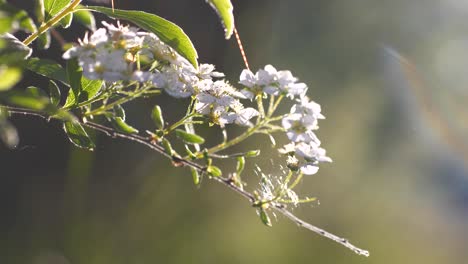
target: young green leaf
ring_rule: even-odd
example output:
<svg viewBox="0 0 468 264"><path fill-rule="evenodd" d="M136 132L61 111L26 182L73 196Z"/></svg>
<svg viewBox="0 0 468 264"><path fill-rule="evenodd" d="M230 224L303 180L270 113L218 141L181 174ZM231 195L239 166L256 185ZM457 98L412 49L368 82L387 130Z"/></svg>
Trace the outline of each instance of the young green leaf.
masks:
<svg viewBox="0 0 468 264"><path fill-rule="evenodd" d="M121 117L117 117L110 119L112 120L112 124L114 127L114 128L123 133L130 134L135 134L139 132L138 130L131 126L126 123L125 122Z"/></svg>
<svg viewBox="0 0 468 264"><path fill-rule="evenodd" d="M84 77L82 73L82 68L78 64L77 59L67 60L67 71L68 81L70 85L71 89L69 93L64 107L68 107L76 104L82 102L89 100L95 97L100 90L103 84L102 80L91 80Z"/></svg>
<svg viewBox="0 0 468 264"><path fill-rule="evenodd" d="M220 18L221 21L225 31L225 38L228 39L232 36L234 29L234 25L233 6L230 0L207 0L207 1L210 5L216 12Z"/></svg>
<svg viewBox="0 0 468 264"><path fill-rule="evenodd" d="M64 122L64 129L69 139L74 145L78 147L87 149L92 151L95 147L95 145L87 133L84 129L79 123L75 122Z"/></svg>
<svg viewBox="0 0 468 264"><path fill-rule="evenodd" d="M49 20L56 15L61 11L67 6L70 4L71 0L44 0L43 2L44 6L45 16L45 21L47 21Z"/></svg>
<svg viewBox="0 0 468 264"><path fill-rule="evenodd" d="M158 129L163 129L164 127L164 121L161 108L157 105L155 105L152 111L151 116L154 123Z"/></svg>
<svg viewBox="0 0 468 264"><path fill-rule="evenodd" d="M49 96L50 100L53 105L58 106L60 103L61 95L60 90L58 86L54 81L50 80L49 81L48 89L49 93Z"/></svg>
<svg viewBox="0 0 468 264"><path fill-rule="evenodd" d="M186 59L196 68L198 68L198 63L197 61L198 57L197 52L189 38L182 29L175 24L165 19L155 15L141 11L125 10L114 9L97 6L90 6L87 8L104 14L111 17L119 19L123 19L133 23L143 29L155 34L165 43L173 48L177 52Z"/></svg>
<svg viewBox="0 0 468 264"><path fill-rule="evenodd" d="M187 143L194 144L202 144L206 141L201 136L194 134L192 134L180 129L176 129L175 132L176 132L176 136L178 137Z"/></svg>
<svg viewBox="0 0 468 264"><path fill-rule="evenodd" d="M25 67L29 70L43 76L59 81L68 86L69 86L68 82L67 73L60 64L54 61L47 59L42 59L33 57L35 58L29 58L26 62Z"/></svg>

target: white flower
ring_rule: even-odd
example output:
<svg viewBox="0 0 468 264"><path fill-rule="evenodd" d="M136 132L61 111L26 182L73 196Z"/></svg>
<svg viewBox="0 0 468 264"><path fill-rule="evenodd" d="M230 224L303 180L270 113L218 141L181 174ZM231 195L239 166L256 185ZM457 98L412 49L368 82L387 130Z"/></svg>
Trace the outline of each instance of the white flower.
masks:
<svg viewBox="0 0 468 264"><path fill-rule="evenodd" d="M256 94L263 93L274 95L284 94L291 99L297 96L300 97L304 96L307 90L307 85L304 83L297 83L297 78L294 77L290 71L278 71L271 65L266 65L264 68L259 70L254 74L248 69L243 70L241 74L239 83L244 85L247 89L243 91L248 98L253 98Z"/></svg>
<svg viewBox="0 0 468 264"><path fill-rule="evenodd" d="M297 155L302 157L306 160L310 162L332 162L332 159L326 156L326 150L322 148L317 144L313 142L309 143L308 143L301 142L296 145L295 151Z"/></svg>
<svg viewBox="0 0 468 264"><path fill-rule="evenodd" d="M197 75L200 79L204 79L219 78L225 77L226 76L222 73L214 71L215 67L214 65L210 64L200 64L198 70Z"/></svg>
<svg viewBox="0 0 468 264"><path fill-rule="evenodd" d="M317 120L312 116L306 116L296 113L292 113L294 114L290 114L282 119L282 124L286 131L288 137L291 141L296 142L309 142L313 141L316 142L320 142L316 135L314 134L312 130L317 128Z"/></svg>
<svg viewBox="0 0 468 264"><path fill-rule="evenodd" d="M244 126L252 126L252 124L250 121L252 118L259 115L259 113L256 109L252 108L246 108L244 109L239 110L241 111L236 112L236 116L235 123Z"/></svg>
<svg viewBox="0 0 468 264"><path fill-rule="evenodd" d="M251 88L255 86L257 82L257 78L256 77L250 70L246 69L244 69L241 74L239 83L249 88Z"/></svg>
<svg viewBox="0 0 468 264"><path fill-rule="evenodd" d="M313 101L309 101L311 100L306 96L305 96L300 99L300 104L295 104L291 109L291 113L299 113L303 115L310 116L312 116L317 119L326 119L324 118L326 117L321 114L321 106Z"/></svg>

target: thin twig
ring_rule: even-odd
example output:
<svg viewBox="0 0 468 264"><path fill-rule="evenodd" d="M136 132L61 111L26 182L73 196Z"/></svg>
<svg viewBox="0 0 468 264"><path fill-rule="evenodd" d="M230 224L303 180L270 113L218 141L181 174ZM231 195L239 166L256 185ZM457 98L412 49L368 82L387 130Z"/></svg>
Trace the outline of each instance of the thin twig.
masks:
<svg viewBox="0 0 468 264"><path fill-rule="evenodd" d="M82 125L103 133L108 136L121 138L140 143L154 150L160 154L184 166L190 167L202 173L206 173L206 168L192 161L168 154L159 144L150 137L146 137L134 134L126 134L119 132L112 128L108 127L92 122L77 121ZM360 255L369 256L369 252L353 245L346 239L337 236L302 220L286 209L285 205L272 202L269 206L286 217L298 225L340 244ZM235 192L239 194L248 200L253 207L256 201L255 197L252 193L248 192L236 185L234 181L230 178L218 177L213 177L214 180L226 186ZM0 106L2 108L13 114L33 116L40 117L46 120L49 120L54 118L45 113L37 112L32 110L7 106Z"/></svg>

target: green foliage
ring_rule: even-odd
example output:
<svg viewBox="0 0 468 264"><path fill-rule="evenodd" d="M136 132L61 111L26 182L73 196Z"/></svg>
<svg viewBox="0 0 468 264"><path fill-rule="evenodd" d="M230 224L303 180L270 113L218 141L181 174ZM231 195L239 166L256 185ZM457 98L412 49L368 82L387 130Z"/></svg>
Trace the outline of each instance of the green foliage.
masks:
<svg viewBox="0 0 468 264"><path fill-rule="evenodd" d="M61 11L67 6L70 4L71 0L37 0L43 2L44 10L44 21L48 21L56 15ZM41 7L41 4L37 5Z"/></svg>
<svg viewBox="0 0 468 264"><path fill-rule="evenodd" d="M182 29L175 24L167 20L156 15L140 11L121 10L117 9L113 10L109 8L94 6L90 6L89 9L102 13L114 18L123 19L133 23L141 28L146 30L155 34L165 43L170 46L182 56L188 60L195 68L198 68L198 61L197 63L198 56L197 52L189 38Z"/></svg>
<svg viewBox="0 0 468 264"><path fill-rule="evenodd" d="M225 31L225 38L228 39L232 36L234 29L235 25L234 21L233 8L232 4L230 0L207 0L207 2L211 5L218 15L219 16Z"/></svg>
<svg viewBox="0 0 468 264"><path fill-rule="evenodd" d="M0 3L0 34L2 34L10 32L14 32L18 30L22 30L26 32L32 32L36 31L36 27L32 19L28 15L26 11L17 8L7 3Z"/></svg>
<svg viewBox="0 0 468 264"><path fill-rule="evenodd" d="M48 59L44 59L33 57L34 58L29 58L26 62L25 68L31 71L43 76L60 82L68 86L69 84L67 77L67 73L60 64L54 61Z"/></svg>
<svg viewBox="0 0 468 264"><path fill-rule="evenodd" d="M70 121L68 122L64 122L64 130L66 133L70 141L71 142L76 146L82 148L88 149L89 150L93 150L95 147L95 145L85 130L79 123Z"/></svg>
<svg viewBox="0 0 468 264"><path fill-rule="evenodd" d="M69 107L77 104L83 102L87 101L93 98L100 90L103 84L102 80L90 80L82 75L83 70L78 64L77 60L69 60L67 63L67 68L66 70L68 78L68 82L71 88L65 103L65 107Z"/></svg>

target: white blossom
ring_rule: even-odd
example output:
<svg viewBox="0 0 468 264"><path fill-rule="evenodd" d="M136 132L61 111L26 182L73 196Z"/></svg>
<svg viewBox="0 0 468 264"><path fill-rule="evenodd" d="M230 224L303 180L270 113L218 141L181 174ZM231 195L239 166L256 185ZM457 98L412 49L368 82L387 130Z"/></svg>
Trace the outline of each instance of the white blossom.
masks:
<svg viewBox="0 0 468 264"><path fill-rule="evenodd" d="M294 77L290 71L278 71L271 65L267 65L262 69L258 70L255 74L247 69L243 70L241 74L239 83L245 86L244 94L249 98L253 98L256 94L263 93L273 95L278 95L281 93L291 98L304 96L307 90L307 85L304 83L297 83L298 79Z"/></svg>

